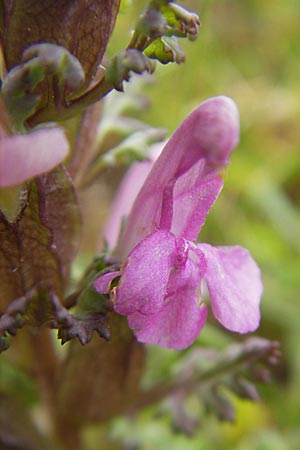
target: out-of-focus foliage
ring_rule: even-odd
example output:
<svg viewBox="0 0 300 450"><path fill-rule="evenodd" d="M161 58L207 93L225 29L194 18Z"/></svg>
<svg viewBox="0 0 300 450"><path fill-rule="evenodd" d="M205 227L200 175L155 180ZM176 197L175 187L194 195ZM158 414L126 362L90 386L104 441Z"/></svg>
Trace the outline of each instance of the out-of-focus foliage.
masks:
<svg viewBox="0 0 300 450"><path fill-rule="evenodd" d="M300 137L299 126L300 108L299 55L300 49L299 32L300 8L297 1L211 0L204 2L189 0L183 6L199 12L202 24L198 40L192 44L182 42L187 56L185 65L158 67L156 74L158 82L145 88L152 102L152 108L145 116L152 124L172 131L193 107L210 95L225 94L233 97L239 106L241 117L241 142L232 159L221 198L214 207L199 238L215 244L238 244L248 247L262 268L265 290L262 305L262 322L257 334L281 341L283 355L281 363L275 371L272 385L261 388L262 404L251 404L246 401L237 401L237 424L221 425L212 417L204 418L202 428L193 440L174 436L167 429L168 418L151 422L148 412L135 424L118 423L116 434L126 436L132 444L132 436L143 442L141 450L173 448L219 450L295 450L299 449L300 367L299 345L300 287ZM143 2L136 0L122 10L111 45L111 53L119 49L126 29L134 22ZM175 353L151 348L152 377L160 378L174 369L174 365L180 356ZM200 343L217 345L231 337L207 329L199 338ZM191 411L199 407L191 403Z"/></svg>

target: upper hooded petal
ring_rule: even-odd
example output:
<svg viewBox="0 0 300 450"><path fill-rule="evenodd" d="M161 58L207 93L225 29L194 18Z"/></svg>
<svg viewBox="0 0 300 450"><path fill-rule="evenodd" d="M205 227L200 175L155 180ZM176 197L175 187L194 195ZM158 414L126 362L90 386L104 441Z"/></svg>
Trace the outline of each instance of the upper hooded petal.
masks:
<svg viewBox="0 0 300 450"><path fill-rule="evenodd" d="M6 187L18 185L29 179L37 176L52 169L63 161L67 155L69 149L69 145L65 135L63 129L56 127L37 130L29 134L23 135L8 136L0 138L0 187Z"/></svg>
<svg viewBox="0 0 300 450"><path fill-rule="evenodd" d="M189 115L176 131L166 145L153 167L135 201L125 227L119 246L119 254L125 257L134 246L146 236L158 228L171 229L173 210L173 194L177 181L202 159L201 175L207 177L211 175L218 177L220 169L228 164L230 153L237 143L239 138L239 117L237 107L232 100L223 96L210 99L203 103ZM213 191L214 198L209 200L204 199L204 203L213 203L218 190ZM197 207L202 208L203 202L198 202Z"/></svg>
<svg viewBox="0 0 300 450"><path fill-rule="evenodd" d="M229 330L241 333L246 333L254 330L258 327L260 320L260 315L259 306L263 288L260 270L255 262L247 250L239 246L227 247L213 247L207 244L199 244L198 246L205 255L207 268L205 278L210 296L212 309L215 316L222 325Z"/></svg>
<svg viewBox="0 0 300 450"><path fill-rule="evenodd" d="M171 231L177 236L182 236L187 239L193 241L196 239L206 219L208 213L223 186L223 180L214 172L207 175L203 174L204 164L204 160L201 160L187 172L183 176L179 178L175 186L173 196L173 205Z"/></svg>

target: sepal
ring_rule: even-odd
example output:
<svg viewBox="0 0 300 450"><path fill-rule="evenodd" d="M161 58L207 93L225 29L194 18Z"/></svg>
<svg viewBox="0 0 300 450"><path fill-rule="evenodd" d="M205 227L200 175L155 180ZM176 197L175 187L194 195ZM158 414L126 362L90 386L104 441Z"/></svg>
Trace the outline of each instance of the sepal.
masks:
<svg viewBox="0 0 300 450"><path fill-rule="evenodd" d="M154 41L145 49L145 53L149 58L156 59L163 64L166 64L171 62L175 62L178 64L185 62L185 55L183 50L179 43L178 39L173 36L167 37L169 36L164 36Z"/></svg>
<svg viewBox="0 0 300 450"><path fill-rule="evenodd" d="M114 88L118 91L123 91L123 82L129 80L132 72L139 74L141 74L144 72L152 73L155 67L154 63L146 56L139 51L134 49L127 49L120 52L114 57L112 59L108 65L105 78L107 82L112 84Z"/></svg>

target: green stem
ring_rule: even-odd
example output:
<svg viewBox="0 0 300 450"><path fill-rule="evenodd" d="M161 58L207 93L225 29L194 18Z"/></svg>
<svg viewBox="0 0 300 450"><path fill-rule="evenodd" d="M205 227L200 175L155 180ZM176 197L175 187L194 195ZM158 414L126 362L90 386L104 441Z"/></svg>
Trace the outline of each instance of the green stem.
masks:
<svg viewBox="0 0 300 450"><path fill-rule="evenodd" d="M130 49L135 49L140 51L143 52L144 50L153 40L150 39L150 38L143 34L135 30L135 31L130 42L129 43L127 48Z"/></svg>

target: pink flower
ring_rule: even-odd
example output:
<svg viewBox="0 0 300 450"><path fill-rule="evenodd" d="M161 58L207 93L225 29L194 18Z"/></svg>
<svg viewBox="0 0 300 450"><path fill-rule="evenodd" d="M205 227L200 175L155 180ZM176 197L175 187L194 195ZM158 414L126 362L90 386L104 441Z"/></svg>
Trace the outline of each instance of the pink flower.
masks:
<svg viewBox="0 0 300 450"><path fill-rule="evenodd" d="M213 247L208 244L199 244L195 241L209 211L223 186L222 170L228 164L230 155L239 138L239 116L235 103L227 97L216 97L206 101L191 113L173 135L152 168L137 196L129 214L115 253L125 261L119 272L106 274L95 281L94 288L100 292L108 292L112 279L121 276L117 286L112 290L115 312L127 316L129 325L140 342L155 344L175 349L183 349L193 343L206 321L207 307L201 294L202 280L206 281L213 313L219 322L228 329L240 333L246 333L257 328L260 320L259 303L263 289L259 269L247 250L240 247Z"/></svg>
<svg viewBox="0 0 300 450"><path fill-rule="evenodd" d="M3 136L0 129L0 187L9 187L18 185L29 179L37 176L52 169L63 161L67 155L69 147L68 142L62 129L57 127L40 129L28 134L11 136Z"/></svg>

